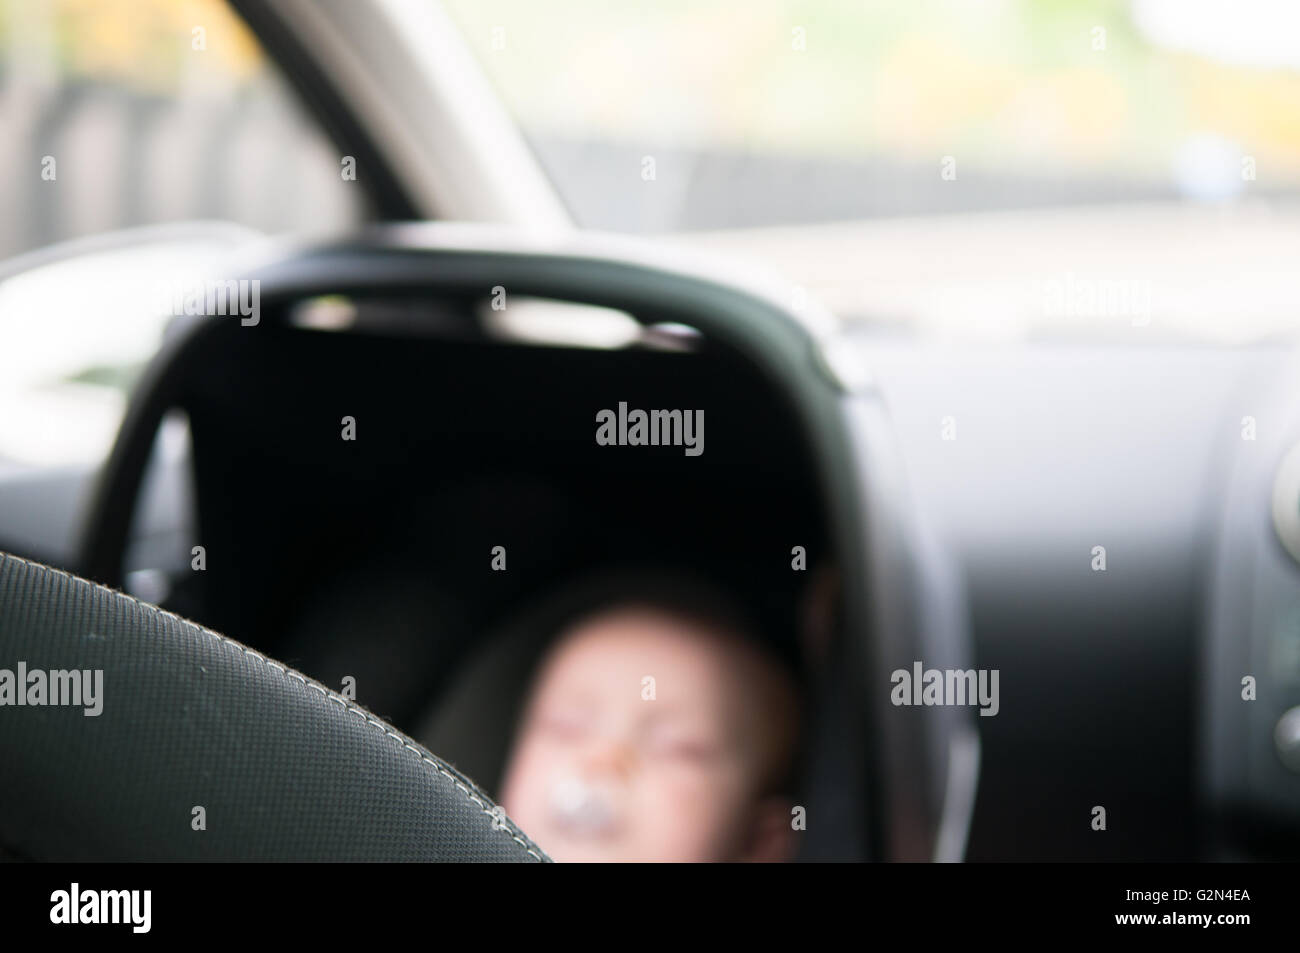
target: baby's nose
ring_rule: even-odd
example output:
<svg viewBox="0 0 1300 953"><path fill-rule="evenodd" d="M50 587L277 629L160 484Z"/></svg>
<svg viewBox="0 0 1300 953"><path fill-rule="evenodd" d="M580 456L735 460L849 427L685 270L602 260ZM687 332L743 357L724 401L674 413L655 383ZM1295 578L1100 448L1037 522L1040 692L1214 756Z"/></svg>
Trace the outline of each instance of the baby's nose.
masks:
<svg viewBox="0 0 1300 953"><path fill-rule="evenodd" d="M632 773L635 767L637 758L634 746L620 738L602 738L584 760L585 769L594 774L608 773L620 780L626 780Z"/></svg>

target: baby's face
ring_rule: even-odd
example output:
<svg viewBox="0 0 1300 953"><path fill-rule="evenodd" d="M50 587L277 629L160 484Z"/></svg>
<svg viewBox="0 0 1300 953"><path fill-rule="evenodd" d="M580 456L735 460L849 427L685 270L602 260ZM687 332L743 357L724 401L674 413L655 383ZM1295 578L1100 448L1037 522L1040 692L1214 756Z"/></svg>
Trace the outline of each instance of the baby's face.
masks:
<svg viewBox="0 0 1300 953"><path fill-rule="evenodd" d="M770 704L776 676L754 652L699 624L648 610L627 609L599 616L563 637L541 671L507 770L501 802L510 816L557 861L696 861L780 859L788 839L789 806L758 795L779 741L772 737Z"/></svg>

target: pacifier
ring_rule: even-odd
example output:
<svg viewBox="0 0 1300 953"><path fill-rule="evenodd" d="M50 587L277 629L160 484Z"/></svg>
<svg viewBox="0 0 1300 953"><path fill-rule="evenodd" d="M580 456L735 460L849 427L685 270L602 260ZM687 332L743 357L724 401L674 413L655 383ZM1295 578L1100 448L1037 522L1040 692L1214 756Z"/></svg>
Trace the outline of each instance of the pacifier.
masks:
<svg viewBox="0 0 1300 953"><path fill-rule="evenodd" d="M548 806L552 821L556 826L570 834L592 838L608 835L616 828L621 814L621 794L609 781L590 778L576 772L558 772L551 780L548 801Z"/></svg>

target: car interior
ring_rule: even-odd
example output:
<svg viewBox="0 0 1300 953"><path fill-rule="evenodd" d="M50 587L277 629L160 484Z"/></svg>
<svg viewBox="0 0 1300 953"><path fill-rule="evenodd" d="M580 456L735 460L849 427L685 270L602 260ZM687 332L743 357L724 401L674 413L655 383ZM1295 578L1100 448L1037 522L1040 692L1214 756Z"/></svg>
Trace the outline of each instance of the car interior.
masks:
<svg viewBox="0 0 1300 953"><path fill-rule="evenodd" d="M359 107L380 88L325 57L354 15L343 3L231 2L336 152L361 162L369 222L323 234L237 238L212 273L218 288L258 287L254 319L205 307L169 315L158 346L135 372L104 459L69 467L26 468L0 459L0 667L104 668L112 706L92 724L27 707L0 716L0 758L23 783L0 786L0 855L17 860L545 860L548 847L494 812L529 681L560 619L602 578L680 574L709 581L742 603L759 641L798 668L810 715L801 732L796 801L810 818L793 859L804 861L1279 861L1300 857L1300 401L1295 325L1235 347L1172 334L1133 340L1043 331L1013 347L943 343L846 318L764 266L646 237L532 228L527 221L435 221L409 162L414 143L377 134L384 110ZM636 409L703 413L697 456L681 444L606 446L598 426ZM994 708L921 700L921 670L996 673ZM403 32L396 20L343 45L375 68ZM205 841L190 837L187 806L201 797L210 817L238 817ZM26 258L0 272L0 285L58 260ZM442 188L492 178L499 155ZM881 284L891 280L864 250L851 262ZM1031 218L1012 244L1028 248L1044 220ZM1196 218L1185 231L1216 236L1214 221ZM28 413L4 391L0 416ZM895 690L916 669L916 695ZM830 235L813 259L848 239Z"/></svg>

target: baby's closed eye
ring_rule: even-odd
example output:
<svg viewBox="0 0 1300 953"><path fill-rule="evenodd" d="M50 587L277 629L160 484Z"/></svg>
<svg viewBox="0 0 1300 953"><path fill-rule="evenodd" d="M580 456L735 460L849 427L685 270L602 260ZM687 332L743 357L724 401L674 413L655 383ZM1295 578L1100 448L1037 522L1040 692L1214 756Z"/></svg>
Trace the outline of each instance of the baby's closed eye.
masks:
<svg viewBox="0 0 1300 953"><path fill-rule="evenodd" d="M591 714L579 708L555 708L541 711L534 722L535 729L546 736L559 740L575 740L584 737L588 732L591 722Z"/></svg>
<svg viewBox="0 0 1300 953"><path fill-rule="evenodd" d="M719 741L708 732L688 726L668 723L669 724L652 725L645 735L645 748L651 756L691 761L709 761L720 755L722 747Z"/></svg>

